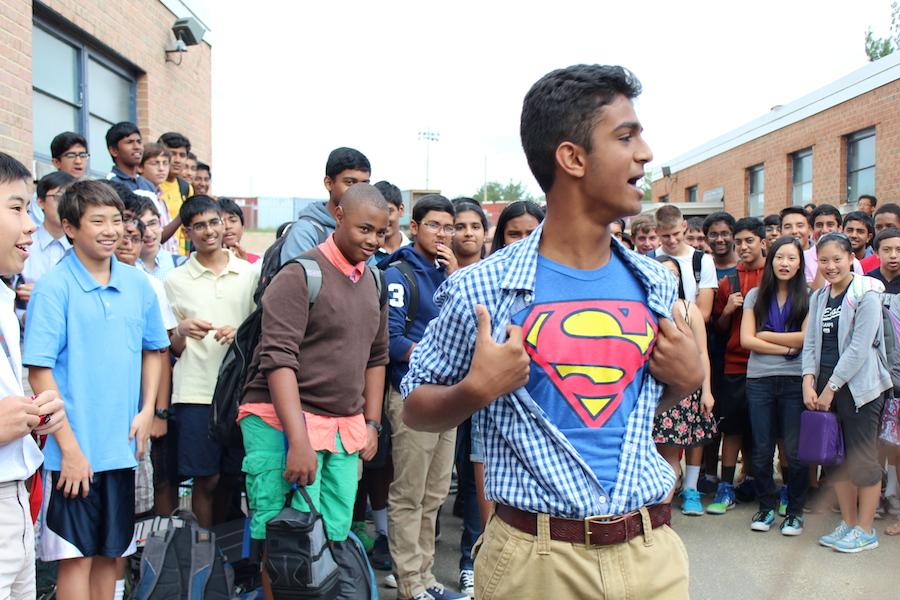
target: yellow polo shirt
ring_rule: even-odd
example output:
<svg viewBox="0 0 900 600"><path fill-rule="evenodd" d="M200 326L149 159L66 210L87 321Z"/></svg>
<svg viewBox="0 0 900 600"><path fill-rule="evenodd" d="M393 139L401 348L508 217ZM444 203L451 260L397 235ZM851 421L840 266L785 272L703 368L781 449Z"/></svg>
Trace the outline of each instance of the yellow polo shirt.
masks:
<svg viewBox="0 0 900 600"><path fill-rule="evenodd" d="M172 219L176 218L182 205L185 200L194 194L192 186L188 183L188 192L187 196L182 196L178 177L170 181L166 179L159 187L161 192L160 196L168 208L169 213ZM178 255L188 255L188 241L185 235L183 227L179 227L173 236L177 240Z"/></svg>
<svg viewBox="0 0 900 600"><path fill-rule="evenodd" d="M229 250L221 250L230 256L226 268L218 275L201 264L193 252L185 263L167 273L164 283L167 297L178 322L186 319L203 319L209 321L217 328L227 325L237 328L255 308L252 296L258 281L258 272L250 263L238 258ZM214 339L215 333L214 329L202 340L187 338L185 348L175 365L173 375L172 404L210 404L215 387L219 368L228 346L221 344Z"/></svg>

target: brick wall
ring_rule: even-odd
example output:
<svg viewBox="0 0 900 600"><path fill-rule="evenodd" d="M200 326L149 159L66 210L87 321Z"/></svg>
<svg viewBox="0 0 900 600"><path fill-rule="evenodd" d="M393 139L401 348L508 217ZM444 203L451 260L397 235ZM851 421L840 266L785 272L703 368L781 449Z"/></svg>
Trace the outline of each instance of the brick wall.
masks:
<svg viewBox="0 0 900 600"><path fill-rule="evenodd" d="M748 197L747 169L761 163L765 164L765 213L775 212L791 204L792 178L792 153L809 147L813 148L813 202L839 205L845 201L847 156L844 136L872 126L876 127L876 192L879 202L900 202L900 79L807 118L672 174L670 178L662 178L652 183L653 199L668 195L671 202L685 202L685 189L695 184L699 186L698 200L702 200L703 191L722 186L725 190L725 209L736 216L746 216Z"/></svg>
<svg viewBox="0 0 900 600"><path fill-rule="evenodd" d="M76 27L96 38L142 70L137 77L137 106L138 124L147 140L155 141L160 134L169 131L180 131L191 140L194 152L204 161L211 161L211 46L202 42L180 55L181 66L165 62L164 49L172 39L171 27L177 17L157 0L47 0L43 3ZM32 80L31 76L32 2L28 0L0 0L0 150L12 154L29 166L32 158Z"/></svg>

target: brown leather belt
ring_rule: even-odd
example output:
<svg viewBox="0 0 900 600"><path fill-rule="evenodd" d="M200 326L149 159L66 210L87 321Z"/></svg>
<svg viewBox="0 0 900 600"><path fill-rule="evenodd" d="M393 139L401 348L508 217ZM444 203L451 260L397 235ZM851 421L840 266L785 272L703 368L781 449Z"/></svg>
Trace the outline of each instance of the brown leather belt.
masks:
<svg viewBox="0 0 900 600"><path fill-rule="evenodd" d="M611 545L626 542L643 533L643 521L639 510L623 515L594 516L582 520L554 517L550 517L550 536L552 540L596 546ZM531 535L537 535L537 514L499 504L495 507L497 516L512 527ZM647 507L652 529L671 524L671 504L657 504Z"/></svg>

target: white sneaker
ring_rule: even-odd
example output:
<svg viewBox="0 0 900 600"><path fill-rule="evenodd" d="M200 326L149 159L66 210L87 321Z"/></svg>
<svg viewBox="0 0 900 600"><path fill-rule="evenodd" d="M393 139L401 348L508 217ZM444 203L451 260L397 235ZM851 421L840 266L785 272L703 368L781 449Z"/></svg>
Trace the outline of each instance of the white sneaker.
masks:
<svg viewBox="0 0 900 600"><path fill-rule="evenodd" d="M395 575L392 573L385 576L383 580L383 584L388 588L397 589L398 585Z"/></svg>
<svg viewBox="0 0 900 600"><path fill-rule="evenodd" d="M474 598L475 593L474 582L474 570L466 570L459 571L459 592L466 594L471 598Z"/></svg>

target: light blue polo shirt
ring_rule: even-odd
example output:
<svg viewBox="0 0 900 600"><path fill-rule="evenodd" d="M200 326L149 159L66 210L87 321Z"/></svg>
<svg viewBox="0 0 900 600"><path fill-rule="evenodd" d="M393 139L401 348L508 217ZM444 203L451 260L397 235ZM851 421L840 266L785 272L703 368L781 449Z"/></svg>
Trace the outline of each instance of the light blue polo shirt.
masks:
<svg viewBox="0 0 900 600"><path fill-rule="evenodd" d="M111 276L108 284L101 286L86 269L75 252L71 252L36 283L28 305L23 360L25 365L51 368L65 405L66 413L80 447L95 472L136 467L135 442L128 439L131 423L138 411L141 385L142 351L166 348L169 342L161 317L156 294L144 275L135 268L111 259ZM54 436L49 436L44 450L46 470L61 471L61 454Z"/></svg>

